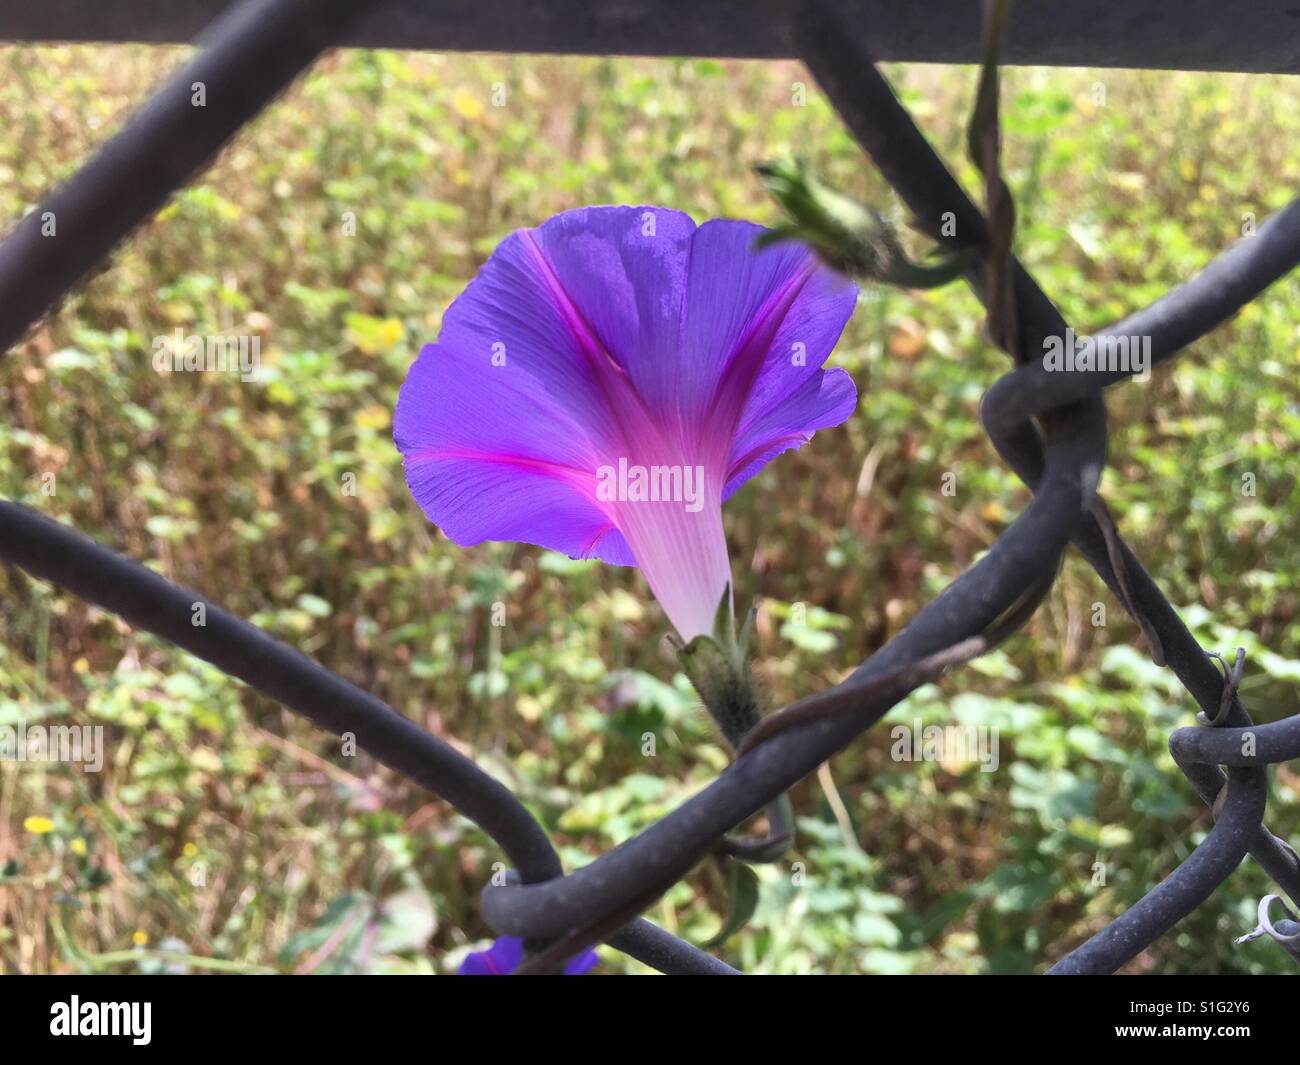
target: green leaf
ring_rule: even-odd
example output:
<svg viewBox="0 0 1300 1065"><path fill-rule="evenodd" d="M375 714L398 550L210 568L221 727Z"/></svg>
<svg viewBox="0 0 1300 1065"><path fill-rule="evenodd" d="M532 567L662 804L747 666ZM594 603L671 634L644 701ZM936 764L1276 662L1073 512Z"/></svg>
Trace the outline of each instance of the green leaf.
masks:
<svg viewBox="0 0 1300 1065"><path fill-rule="evenodd" d="M728 915L720 930L705 946L711 949L717 947L746 925L756 911L759 895L759 881L753 870L747 865L738 861L730 861L729 866L728 896L730 905Z"/></svg>
<svg viewBox="0 0 1300 1065"><path fill-rule="evenodd" d="M426 891L417 886L393 895L383 901L380 907L380 919L375 941L375 950L381 954L387 954L424 949L437 924L432 902Z"/></svg>
<svg viewBox="0 0 1300 1065"><path fill-rule="evenodd" d="M332 607L329 602L318 596L310 594L301 594L297 600L297 607L312 617L319 618L328 617L332 612Z"/></svg>

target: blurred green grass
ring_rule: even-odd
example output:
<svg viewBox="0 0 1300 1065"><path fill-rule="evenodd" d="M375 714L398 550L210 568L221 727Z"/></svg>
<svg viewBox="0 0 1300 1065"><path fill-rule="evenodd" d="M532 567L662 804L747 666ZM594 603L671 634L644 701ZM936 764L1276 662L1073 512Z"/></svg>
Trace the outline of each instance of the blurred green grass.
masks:
<svg viewBox="0 0 1300 1065"><path fill-rule="evenodd" d="M0 365L0 492L74 525L250 618L459 745L522 795L575 867L630 836L707 782L727 760L659 642L666 623L636 574L506 544L461 551L430 528L407 494L389 430L398 385L445 308L504 234L581 203L658 203L694 214L776 221L749 165L797 152L847 191L892 202L831 111L796 64L438 56L356 52L329 56ZM111 744L104 773L0 764L0 971L234 970L447 971L488 934L474 903L500 854L475 828L420 791L204 665L14 571L0 573L0 722L104 724ZM751 972L1024 972L1044 967L1138 898L1188 854L1210 821L1166 753L1166 736L1196 709L1169 673L1149 664L1132 623L1076 558L1030 627L1000 652L921 692L794 793L801 831L791 866L763 870L759 915L725 953ZM758 672L774 706L833 683L873 651L994 540L1028 498L981 434L977 402L1006 363L981 340L981 312L967 291L867 292L833 360L853 373L862 399L853 421L774 463L726 511L740 602L763 599ZM1006 166L1020 206L1019 252L1080 332L1097 330L1187 277L1300 184L1300 110L1289 78L1015 69L1005 79ZM1293 713L1300 684L1297 281L1287 280L1148 382L1111 392L1112 460L1102 490L1137 552L1208 649L1249 649L1245 696L1258 721ZM173 48L0 48L0 217L16 219L85 157L184 53ZM1201 909L1127 969L1176 973L1286 971L1291 963L1267 940L1234 949L1268 883L1247 864ZM974 71L919 67L891 71L920 121L971 189L977 186L960 148ZM916 720L998 725L1002 767L892 762L888 725ZM154 371L151 342L176 330L262 337L261 378ZM718 930L722 884L704 865L647 914L698 943ZM1289 767L1275 771L1270 827L1296 835L1300 784ZM605 971L640 970L606 949Z"/></svg>

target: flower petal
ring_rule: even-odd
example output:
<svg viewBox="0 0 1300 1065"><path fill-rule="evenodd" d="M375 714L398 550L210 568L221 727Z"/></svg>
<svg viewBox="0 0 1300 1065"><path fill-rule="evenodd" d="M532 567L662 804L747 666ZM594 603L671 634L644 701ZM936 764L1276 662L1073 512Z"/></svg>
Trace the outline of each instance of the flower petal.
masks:
<svg viewBox="0 0 1300 1065"><path fill-rule="evenodd" d="M522 962L524 951L522 938L510 936L502 936L497 939L487 951L473 952L466 956L456 975L508 975L513 973ZM592 950L587 950L568 961L564 969L564 975L584 975L594 969L599 962L599 956Z"/></svg>
<svg viewBox="0 0 1300 1065"><path fill-rule="evenodd" d="M856 290L798 245L753 249L761 228L748 223L719 220L697 228L686 214L649 207L595 207L568 212L506 238L445 316L438 343L423 350L401 391L393 428L412 492L432 521L463 546L491 539L539 544L568 554L639 566L683 639L711 631L714 613L730 576L720 512L721 501L780 451L801 445L818 428L843 421L857 398L847 374L820 370L852 311ZM698 471L696 498L640 500L599 494L600 471L620 462L650 470Z"/></svg>
<svg viewBox="0 0 1300 1065"><path fill-rule="evenodd" d="M575 336L593 335L661 432L671 432L678 420L678 395L682 388L680 333L695 224L688 214L649 206L587 207L558 215L531 232L531 239L554 275L551 298L561 306ZM609 399L628 398L612 392Z"/></svg>
<svg viewBox="0 0 1300 1065"><path fill-rule="evenodd" d="M769 411L783 404L806 405L812 387L853 310L857 288L819 263L802 245L780 244L756 252L752 246L762 227L740 221L714 220L698 228L692 247L691 273L683 331L684 373L690 380L683 390L695 403L691 418L708 436L708 451L723 445L723 455L751 454L764 440L752 437L737 451L735 437L750 425L767 424Z"/></svg>
<svg viewBox="0 0 1300 1065"><path fill-rule="evenodd" d="M576 557L597 557L614 564L632 565L632 556L608 512L595 502L595 474L599 462L585 433L520 364L494 365L490 358L466 354L441 343L427 346L411 368L401 390L394 419L394 440L404 457L408 486L428 517L455 542L466 547L488 540L534 543Z"/></svg>
<svg viewBox="0 0 1300 1065"><path fill-rule="evenodd" d="M509 975L521 963L523 955L523 944L521 938L509 936L498 937L489 950L468 954L459 969L457 975Z"/></svg>
<svg viewBox="0 0 1300 1065"><path fill-rule="evenodd" d="M574 976L587 974L599 964L599 958L595 951L587 950L567 963L564 970L565 975Z"/></svg>
<svg viewBox="0 0 1300 1065"><path fill-rule="evenodd" d="M527 372L535 384L571 414L593 443L617 454L629 440L661 433L664 410L655 404L675 385L673 374L692 219L678 212L642 207L593 207L562 213L535 229L517 231L505 239L446 315L438 343L453 350L486 358L494 353Z"/></svg>
<svg viewBox="0 0 1300 1065"><path fill-rule="evenodd" d="M727 478L722 497L724 501L781 452L799 447L808 441L816 430L841 424L851 416L857 404L857 389L850 375L842 369L836 368L818 372L801 386L762 409L753 400L747 408L729 458Z"/></svg>

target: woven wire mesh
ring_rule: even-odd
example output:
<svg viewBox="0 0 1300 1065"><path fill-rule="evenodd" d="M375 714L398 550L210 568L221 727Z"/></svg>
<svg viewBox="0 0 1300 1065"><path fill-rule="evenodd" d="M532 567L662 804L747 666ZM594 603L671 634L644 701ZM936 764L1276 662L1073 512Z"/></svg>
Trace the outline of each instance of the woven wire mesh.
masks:
<svg viewBox="0 0 1300 1065"><path fill-rule="evenodd" d="M1052 973L1112 973L1202 904L1249 854L1290 897L1300 903L1300 857L1265 827L1268 765L1300 757L1300 716L1256 727L1236 694L1240 672L1219 671L1125 542L1095 495L1108 447L1104 388L1123 382L1133 371L1056 374L1025 358L989 388L982 405L982 421L999 454L1034 493L1032 502L986 553L843 683L787 709L789 725L747 751L698 794L622 845L567 876L546 833L516 796L469 759L386 704L210 601L24 507L0 501L0 557L183 648L334 733L352 735L361 749L444 800L481 827L501 848L515 871L483 889L481 911L496 931L525 938L531 968L543 969L587 946L602 941L665 973L735 973L728 965L638 917L737 827L845 747L929 677L947 652L996 630L1004 637L1026 622L1055 580L1063 553L1073 544L1139 625L1154 661L1173 670L1212 727L1181 728L1169 740L1174 759L1215 814L1215 827L1187 859L1134 906L1054 966ZM0 349L6 350L370 7L347 0L247 0L229 10L203 35L202 48L91 161L17 226L0 247ZM795 48L860 144L929 236L943 243L947 220L979 249L990 247L989 226L902 107L834 3L794 4L788 26ZM1148 337L1153 364L1164 362L1222 322L1300 262L1300 206L1297 200L1188 281L1096 338ZM1046 338L1066 336L1067 323L1030 274L1012 258L1016 351L1040 350ZM44 240L40 223L52 211L68 239ZM198 112L189 105L193 85L208 85L211 105ZM987 256L969 272L973 289L983 297ZM191 623L196 603L206 607L206 625Z"/></svg>

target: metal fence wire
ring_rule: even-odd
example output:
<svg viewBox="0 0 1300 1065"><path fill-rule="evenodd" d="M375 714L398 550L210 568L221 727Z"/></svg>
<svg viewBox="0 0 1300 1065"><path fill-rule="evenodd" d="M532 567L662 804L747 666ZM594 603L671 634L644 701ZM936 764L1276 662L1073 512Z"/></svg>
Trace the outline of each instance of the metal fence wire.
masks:
<svg viewBox="0 0 1300 1065"><path fill-rule="evenodd" d="M1112 523L1096 492L1106 455L1107 421L1102 392L1136 371L1052 374L1037 360L1022 359L985 394L981 418L999 454L1034 493L1031 503L985 554L843 683L781 712L779 722L699 793L632 839L567 876L543 828L506 786L400 713L215 603L23 506L0 501L0 558L185 649L335 734L351 733L361 749L452 805L493 837L515 871L482 891L481 912L496 931L526 939L525 969L543 971L588 945L603 941L663 973L734 974L737 970L637 916L718 846L724 836L844 748L940 668L963 659L954 649L984 649L1025 623L1054 581L1063 553L1072 543L1143 631L1153 661L1172 669L1201 710L1200 725L1176 730L1169 743L1176 762L1214 813L1214 827L1184 862L1133 907L1048 970L1062 974L1114 972L1205 901L1249 853L1291 899L1300 904L1300 856L1264 826L1269 765L1300 757L1300 715L1256 727L1236 694L1242 662L1221 670L1199 645ZM328 47L369 24L389 5L348 0L248 0L226 7L198 41L201 48L76 175L19 223L0 247L0 351L10 347ZM862 3L765 3L760 34L749 19L709 25L709 42L736 41L724 54L771 54L773 40L803 60L860 144L929 236L944 244L946 218L978 252L967 279L987 305L998 234L950 173L884 81L862 43ZM1220 324L1300 262L1299 199L1212 261L1202 272L1095 338L1149 337L1152 363L1162 363ZM1041 349L1044 338L1065 336L1068 323L1016 259L1006 258L1014 319L1000 323L1014 353ZM550 28L547 45L579 51L616 36L595 16ZM48 26L52 10L70 26L76 6L44 3L8 21ZM1263 928L1295 953L1298 925L1269 917L1267 900L1261 906ZM392 23L413 18L414 4L401 0ZM192 87L206 86L207 107L191 107ZM56 216L58 240L42 236L42 220ZM206 604L206 626L191 624L196 603ZM177 4L186 19L213 4ZM118 36L101 13L102 36ZM762 38L762 51L745 53L746 44Z"/></svg>

